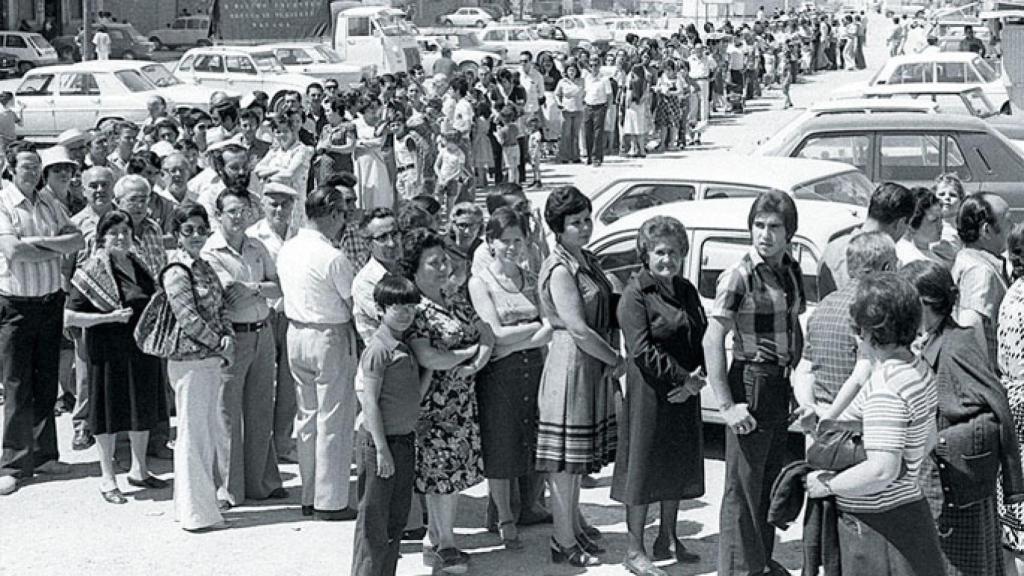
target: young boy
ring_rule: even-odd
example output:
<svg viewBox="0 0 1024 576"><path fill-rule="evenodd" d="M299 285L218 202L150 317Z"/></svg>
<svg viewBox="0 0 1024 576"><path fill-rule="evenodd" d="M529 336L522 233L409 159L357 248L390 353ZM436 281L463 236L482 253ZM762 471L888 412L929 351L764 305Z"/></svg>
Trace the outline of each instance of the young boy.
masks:
<svg viewBox="0 0 1024 576"><path fill-rule="evenodd" d="M377 285L373 294L376 305L383 311L380 327L367 343L360 360L360 370L363 388L359 395L364 418L357 434L359 465L358 482L362 494L356 528L352 569L352 576L391 576L395 574L402 534L410 508L414 480L415 448L414 427L418 418L420 402L423 391L418 364L402 339L415 318L415 307L420 298L417 288L409 279L388 273Z"/></svg>
<svg viewBox="0 0 1024 576"><path fill-rule="evenodd" d="M466 156L460 147L461 139L461 133L454 131L450 131L443 134L444 143L437 156L434 166L434 170L437 177L437 188L439 199L443 201L445 208L445 215L450 214L459 194L460 179L466 169Z"/></svg>

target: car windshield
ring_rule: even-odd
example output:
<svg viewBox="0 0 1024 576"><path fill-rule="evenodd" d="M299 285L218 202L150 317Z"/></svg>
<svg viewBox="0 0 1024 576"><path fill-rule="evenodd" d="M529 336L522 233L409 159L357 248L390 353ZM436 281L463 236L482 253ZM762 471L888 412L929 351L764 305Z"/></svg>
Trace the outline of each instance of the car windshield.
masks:
<svg viewBox="0 0 1024 576"><path fill-rule="evenodd" d="M129 24L124 27L124 33L138 41L147 43L148 39L136 30L133 26Z"/></svg>
<svg viewBox="0 0 1024 576"><path fill-rule="evenodd" d="M993 82L997 80L999 76L997 72L985 61L979 57L974 59L972 62L984 82L987 83Z"/></svg>
<svg viewBox="0 0 1024 576"><path fill-rule="evenodd" d="M130 92L145 92L155 89L154 85L136 70L121 70L115 72L114 75Z"/></svg>
<svg viewBox="0 0 1024 576"><path fill-rule="evenodd" d="M973 115L981 118L985 118L996 115L998 113L994 106L991 102L980 89L967 91L963 94L965 103L971 108Z"/></svg>
<svg viewBox="0 0 1024 576"><path fill-rule="evenodd" d="M408 22L401 15L390 15L380 14L375 19L375 21L385 36L413 36L414 34Z"/></svg>
<svg viewBox="0 0 1024 576"><path fill-rule="evenodd" d="M793 190L795 198L800 199L823 200L845 203L860 206L867 206L874 188L871 182L865 175L858 171L851 171L817 180L798 186Z"/></svg>
<svg viewBox="0 0 1024 576"><path fill-rule="evenodd" d="M33 46L41 51L46 50L53 50L52 46L46 39L46 38L39 34L32 34L27 36L28 40Z"/></svg>
<svg viewBox="0 0 1024 576"><path fill-rule="evenodd" d="M343 59L334 51L326 47L317 46L306 52L312 52L317 62L324 62L334 64L342 63Z"/></svg>
<svg viewBox="0 0 1024 576"><path fill-rule="evenodd" d="M582 19L588 27L594 26L592 27L603 27L604 25L603 21L596 17L586 17Z"/></svg>
<svg viewBox="0 0 1024 576"><path fill-rule="evenodd" d="M143 76L157 87L167 87L182 84L180 80L168 71L162 64L155 63L142 66L140 69Z"/></svg>
<svg viewBox="0 0 1024 576"><path fill-rule="evenodd" d="M251 55L256 64L257 68L261 71L266 72L283 73L287 72L283 65L273 52L258 52Z"/></svg>

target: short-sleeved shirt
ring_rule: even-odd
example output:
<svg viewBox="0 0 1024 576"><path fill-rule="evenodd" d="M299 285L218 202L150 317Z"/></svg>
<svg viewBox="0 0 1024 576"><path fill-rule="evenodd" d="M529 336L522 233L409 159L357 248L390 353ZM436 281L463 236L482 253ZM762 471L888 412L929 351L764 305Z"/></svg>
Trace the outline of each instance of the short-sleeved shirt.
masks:
<svg viewBox="0 0 1024 576"><path fill-rule="evenodd" d="M857 228L849 233L843 235L828 242L824 248L818 270L819 284L819 297L823 298L827 295L848 285L850 281L846 263L846 250L852 238L859 234L861 229Z"/></svg>
<svg viewBox="0 0 1024 576"><path fill-rule="evenodd" d="M360 372L364 385L375 381L379 383L380 394L378 404L386 435L403 435L413 432L419 415L420 405L420 392L419 367L406 344L396 339L387 326L381 326L368 341L360 360Z"/></svg>
<svg viewBox="0 0 1024 576"><path fill-rule="evenodd" d="M265 219L261 219L247 229L246 234L250 237L259 240L264 246L270 254L275 263L275 270L278 254L285 240L276 234ZM276 298L274 299L268 299L268 303L275 311L283 311L283 298Z"/></svg>
<svg viewBox="0 0 1024 576"><path fill-rule="evenodd" d="M277 279L277 273L274 260L265 246L257 239L244 235L240 252L236 251L227 241L221 232L215 232L207 241L201 252L202 257L212 266L222 285L226 287L232 282L261 282ZM227 316L233 323L253 323L265 320L269 314L270 309L265 297L256 296L226 304Z"/></svg>
<svg viewBox="0 0 1024 576"><path fill-rule="evenodd" d="M357 332L365 342L369 341L380 326L381 313L375 302L373 295L374 289L388 271L376 258L371 257L355 276L352 286L353 308L353 316Z"/></svg>
<svg viewBox="0 0 1024 576"><path fill-rule="evenodd" d="M29 201L13 182L5 180L0 183L0 236L13 236L19 239L30 237L58 237L62 228L71 224L69 216L61 203L45 190L37 191L35 202ZM56 292L62 288L61 255L55 252L53 258L37 262L20 261L12 263L0 252L0 295L22 297L42 297Z"/></svg>
<svg viewBox="0 0 1024 576"><path fill-rule="evenodd" d="M853 282L840 290L829 295L819 303L807 322L807 329L803 357L811 363L811 370L815 379L813 391L815 401L820 404L831 404L845 381L852 373L857 362L858 346L855 334L851 326L850 305L855 301L857 282Z"/></svg>
<svg viewBox="0 0 1024 576"><path fill-rule="evenodd" d="M167 254L164 246L162 229L156 221L150 218L145 218L134 230L134 239L132 251L146 266L151 275L155 278L159 278L160 273L167 262Z"/></svg>
<svg viewBox="0 0 1024 576"><path fill-rule="evenodd" d="M783 256L781 268L776 270L763 260L755 249L751 249L734 265L724 271L719 278L711 316L730 319L736 324L733 330L733 359L742 361L794 366L798 363L803 346L803 338L799 318L806 308L801 268L788 254Z"/></svg>
<svg viewBox="0 0 1024 576"><path fill-rule="evenodd" d="M351 312L348 302L352 296L351 291L354 274L352 266L343 252L333 246L329 240L319 231L303 228L295 236L284 243L278 255L279 262L287 262L287 266L280 267L278 273L283 295L286 315L291 320L304 323L331 324L343 324L351 321Z"/></svg>
<svg viewBox="0 0 1024 576"><path fill-rule="evenodd" d="M865 450L892 452L901 456L903 471L899 477L877 493L853 497L836 497L841 509L856 512L884 512L915 501L923 497L917 478L930 439L937 434L936 415L938 400L934 374L925 360L916 356L912 363L895 360L889 360L875 367L871 378L840 418L844 420L854 420L863 422L863 441Z"/></svg>
<svg viewBox="0 0 1024 576"><path fill-rule="evenodd" d="M963 323L960 315L969 309L984 317L983 324L989 356L995 368L997 359L997 350L998 310L1008 288L1008 283L1003 260L999 257L986 251L965 247L958 253L952 269L953 279L957 286L959 294L956 307L958 318Z"/></svg>

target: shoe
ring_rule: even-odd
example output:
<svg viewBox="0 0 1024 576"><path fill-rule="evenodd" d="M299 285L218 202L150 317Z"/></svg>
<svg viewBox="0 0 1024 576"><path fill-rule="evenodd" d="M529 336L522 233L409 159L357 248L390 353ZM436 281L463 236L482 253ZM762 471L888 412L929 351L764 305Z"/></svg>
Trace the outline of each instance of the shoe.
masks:
<svg viewBox="0 0 1024 576"><path fill-rule="evenodd" d="M766 567L764 573L765 576L790 576L789 570L773 559L769 559Z"/></svg>
<svg viewBox="0 0 1024 576"><path fill-rule="evenodd" d="M301 515L304 517L312 517L314 514L314 506L301 505Z"/></svg>
<svg viewBox="0 0 1024 576"><path fill-rule="evenodd" d="M668 576L667 572L656 566L650 559L643 555L639 554L631 556L627 554L623 561L623 566L630 572L638 576Z"/></svg>
<svg viewBox="0 0 1024 576"><path fill-rule="evenodd" d="M118 488L113 489L108 491L101 491L101 495L106 502L113 504L123 504L127 503L127 500Z"/></svg>
<svg viewBox="0 0 1024 576"><path fill-rule="evenodd" d="M127 479L128 484L135 487L153 489L163 489L168 487L169 482L153 476L148 476L143 480L138 480L134 479L129 476Z"/></svg>
<svg viewBox="0 0 1024 576"><path fill-rule="evenodd" d="M442 572L450 574L464 574L468 569L468 559L466 554L454 548L447 548L437 551L437 556L440 562L439 564L435 564L434 568L439 568Z"/></svg>
<svg viewBox="0 0 1024 576"><path fill-rule="evenodd" d="M677 562L687 564L697 563L701 560L699 555L688 551L678 539L674 539L672 543L667 542L659 538L654 542L652 559L656 561L666 560L674 558Z"/></svg>
<svg viewBox="0 0 1024 576"><path fill-rule="evenodd" d="M345 508L338 510L320 510L314 509L313 519L320 521L348 521L355 520L357 516L357 511L350 508Z"/></svg>
<svg viewBox="0 0 1024 576"><path fill-rule="evenodd" d="M577 534L576 540L579 546L586 552L591 555L595 556L606 553L606 549L600 546L587 537L585 533Z"/></svg>
<svg viewBox="0 0 1024 576"><path fill-rule="evenodd" d="M83 430L80 430L75 432L72 444L73 450L78 451L86 450L95 444L95 439L92 434Z"/></svg>
<svg viewBox="0 0 1024 576"><path fill-rule="evenodd" d="M517 551L522 550L524 546L522 541L519 536L518 530L514 521L503 522L499 527L499 532L502 543L507 550Z"/></svg>
<svg viewBox="0 0 1024 576"><path fill-rule="evenodd" d="M298 464L298 459L297 454L295 448L286 453L279 455L278 458L279 463Z"/></svg>
<svg viewBox="0 0 1024 576"><path fill-rule="evenodd" d="M278 487L271 491L266 497L266 499L270 499L277 500L286 499L290 496L288 490L282 487Z"/></svg>
<svg viewBox="0 0 1024 576"><path fill-rule="evenodd" d="M533 511L520 514L518 525L522 527L531 526L541 524L549 524L553 523L553 517L551 513L546 511L541 510L539 511Z"/></svg>
<svg viewBox="0 0 1024 576"><path fill-rule="evenodd" d="M234 506L228 500L218 499L217 503L217 507L219 511L224 512L229 510Z"/></svg>
<svg viewBox="0 0 1024 576"><path fill-rule="evenodd" d="M13 476L5 475L0 477L0 496L5 496L14 493L18 487L16 478Z"/></svg>
<svg viewBox="0 0 1024 576"><path fill-rule="evenodd" d="M583 534L593 542L600 541L603 536L599 529L588 525L583 526Z"/></svg>
<svg viewBox="0 0 1024 576"><path fill-rule="evenodd" d="M425 536L427 532L427 528L424 526L419 528L408 530L403 531L401 538L402 541L422 541Z"/></svg>
<svg viewBox="0 0 1024 576"><path fill-rule="evenodd" d="M40 474L51 475L65 475L70 473L72 469L69 464L55 460L51 460L39 466L35 466L35 472Z"/></svg>
<svg viewBox="0 0 1024 576"><path fill-rule="evenodd" d="M434 568L439 568L443 563L437 551L431 546L424 544L422 550L422 561L424 566Z"/></svg>
<svg viewBox="0 0 1024 576"><path fill-rule="evenodd" d="M562 547L552 538L550 545L552 562L557 564L566 563L574 567L584 568L598 565L601 562L595 557L582 550L578 544L568 549Z"/></svg>
<svg viewBox="0 0 1024 576"><path fill-rule="evenodd" d="M596 167L600 167L604 161L598 160L593 163L593 165Z"/></svg>
<svg viewBox="0 0 1024 576"><path fill-rule="evenodd" d="M190 533L199 534L217 531L227 529L231 527L231 523L226 520L222 521L212 525L200 528L192 529L186 529L184 530Z"/></svg>
<svg viewBox="0 0 1024 576"><path fill-rule="evenodd" d="M58 398L54 407L54 413L55 417L59 417L64 414L72 412L76 402L76 398L71 393L66 393Z"/></svg>
<svg viewBox="0 0 1024 576"><path fill-rule="evenodd" d="M165 445L161 445L147 451L147 456L158 459L167 460L173 460L174 456L174 451Z"/></svg>

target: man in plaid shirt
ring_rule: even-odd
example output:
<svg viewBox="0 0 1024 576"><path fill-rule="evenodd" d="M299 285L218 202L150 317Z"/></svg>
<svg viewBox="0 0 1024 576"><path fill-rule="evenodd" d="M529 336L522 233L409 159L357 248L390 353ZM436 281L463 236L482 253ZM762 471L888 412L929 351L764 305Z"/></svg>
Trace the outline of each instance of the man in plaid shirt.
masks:
<svg viewBox="0 0 1024 576"><path fill-rule="evenodd" d="M800 265L789 256L788 246L797 228L797 210L793 199L779 191L762 192L752 204L747 221L752 237L752 249L720 276L704 342L709 381L719 403L719 410L727 425L725 486L720 514L719 573L724 576L777 575L789 573L772 558L775 532L768 522L769 491L784 464L791 391L789 377L802 352L802 336L799 317L806 307ZM728 334L733 333L732 364L727 374L725 345Z"/></svg>

